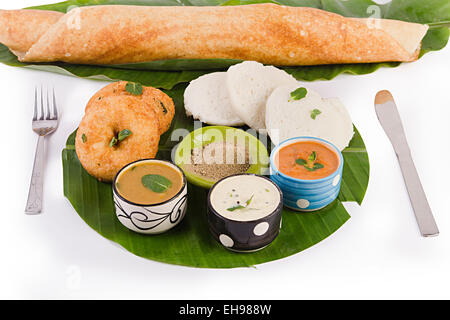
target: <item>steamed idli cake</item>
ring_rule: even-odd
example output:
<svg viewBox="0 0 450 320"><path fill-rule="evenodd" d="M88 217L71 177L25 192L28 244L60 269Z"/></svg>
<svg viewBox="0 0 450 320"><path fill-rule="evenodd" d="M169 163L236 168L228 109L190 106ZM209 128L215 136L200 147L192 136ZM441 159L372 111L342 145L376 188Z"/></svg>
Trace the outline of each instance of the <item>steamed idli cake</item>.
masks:
<svg viewBox="0 0 450 320"><path fill-rule="evenodd" d="M265 111L267 99L274 89L279 86L287 84L297 85L297 80L293 77L284 71L272 66L265 66L260 63L252 61L245 61L245 62L231 66L227 72L227 87L233 110L247 125L256 130L263 130L266 128L265 123Z"/></svg>
<svg viewBox="0 0 450 320"><path fill-rule="evenodd" d="M296 85L287 85L276 88L270 96L267 102L266 113L266 124L269 135L273 143L278 144L290 138L302 136L308 136L320 138L328 141L332 143L341 150L345 149L348 145L354 135L353 126L350 116L344 105L336 98L324 99L312 90L308 89L305 97L298 100L293 100L290 93L299 88L298 84Z"/></svg>
<svg viewBox="0 0 450 320"><path fill-rule="evenodd" d="M227 76L226 72L215 72L200 77L192 81L186 89L184 95L184 102L187 115L206 123L213 125L236 126L244 125L244 123L233 110L226 85Z"/></svg>

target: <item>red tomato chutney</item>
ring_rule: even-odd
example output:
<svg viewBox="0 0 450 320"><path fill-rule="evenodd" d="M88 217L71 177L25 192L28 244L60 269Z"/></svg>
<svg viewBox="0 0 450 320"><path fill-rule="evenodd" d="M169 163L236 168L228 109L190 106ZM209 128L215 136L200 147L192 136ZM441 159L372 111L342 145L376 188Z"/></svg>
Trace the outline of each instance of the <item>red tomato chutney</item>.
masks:
<svg viewBox="0 0 450 320"><path fill-rule="evenodd" d="M298 141L300 142L293 143L281 148L275 157L275 164L280 172L291 177L304 180L313 180L325 178L335 172L339 166L339 158L335 151L323 144L311 141Z"/></svg>

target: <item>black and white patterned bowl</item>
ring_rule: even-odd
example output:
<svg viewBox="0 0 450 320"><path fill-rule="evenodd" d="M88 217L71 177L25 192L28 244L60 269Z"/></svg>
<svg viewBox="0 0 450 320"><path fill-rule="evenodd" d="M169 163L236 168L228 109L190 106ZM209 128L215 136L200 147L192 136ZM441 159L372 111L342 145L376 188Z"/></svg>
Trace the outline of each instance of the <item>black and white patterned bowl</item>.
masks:
<svg viewBox="0 0 450 320"><path fill-rule="evenodd" d="M165 232L179 224L185 216L187 208L187 185L186 178L182 170L174 164L168 161L149 159L143 159L131 163L122 168L117 174L113 181L113 195L117 217L124 226L133 231L144 234L159 234ZM163 163L175 169L180 172L183 178L183 185L180 191L172 198L164 202L150 205L143 205L134 203L126 199L119 194L116 187L116 182L123 171L138 163Z"/></svg>
<svg viewBox="0 0 450 320"><path fill-rule="evenodd" d="M209 230L215 240L229 250L237 252L254 252L264 248L274 241L280 232L282 220L283 196L281 190L273 181L266 177L253 174L237 174L219 180L209 191L207 203L207 215ZM264 179L274 186L280 195L280 202L273 212L261 218L250 221L239 221L229 219L219 214L214 208L211 203L211 195L214 191L214 188L222 181L229 178L244 175L251 175L259 178Z"/></svg>

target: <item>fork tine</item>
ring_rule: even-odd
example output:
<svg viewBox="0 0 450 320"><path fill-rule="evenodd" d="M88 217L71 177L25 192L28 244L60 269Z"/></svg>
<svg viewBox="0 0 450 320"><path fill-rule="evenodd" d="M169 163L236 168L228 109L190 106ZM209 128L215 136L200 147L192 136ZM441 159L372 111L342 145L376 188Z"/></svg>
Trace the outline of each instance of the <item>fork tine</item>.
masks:
<svg viewBox="0 0 450 320"><path fill-rule="evenodd" d="M49 91L51 90L47 89L47 117L46 115L45 120L51 120L53 119L52 114L50 111L50 96Z"/></svg>
<svg viewBox="0 0 450 320"><path fill-rule="evenodd" d="M44 110L43 93L43 86L41 85L40 97L41 103L40 109L41 113L39 120L44 120Z"/></svg>
<svg viewBox="0 0 450 320"><path fill-rule="evenodd" d="M53 114L56 121L58 119L58 115L56 102L55 93L54 86L53 89Z"/></svg>
<svg viewBox="0 0 450 320"><path fill-rule="evenodd" d="M35 99L34 110L33 121L36 121L37 119L37 106L38 102L37 93L38 90L36 85L35 90Z"/></svg>

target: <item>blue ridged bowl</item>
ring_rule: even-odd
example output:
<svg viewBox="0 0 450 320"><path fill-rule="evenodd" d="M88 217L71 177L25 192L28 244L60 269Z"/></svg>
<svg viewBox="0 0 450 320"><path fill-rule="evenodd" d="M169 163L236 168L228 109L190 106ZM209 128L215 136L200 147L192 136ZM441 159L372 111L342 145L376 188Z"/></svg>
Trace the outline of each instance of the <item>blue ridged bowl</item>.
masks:
<svg viewBox="0 0 450 320"><path fill-rule="evenodd" d="M339 194L341 185L344 160L342 154L338 148L328 141L319 138L311 137L297 137L286 140L281 143L272 151L270 159L270 166L271 178L279 187L283 193L284 205L287 207L297 211L314 211L323 208L334 201ZM339 165L337 170L327 177L321 179L311 180L304 180L291 177L280 172L275 164L275 157L279 150L289 145L302 141L311 141L322 144L335 151L339 159Z"/></svg>

